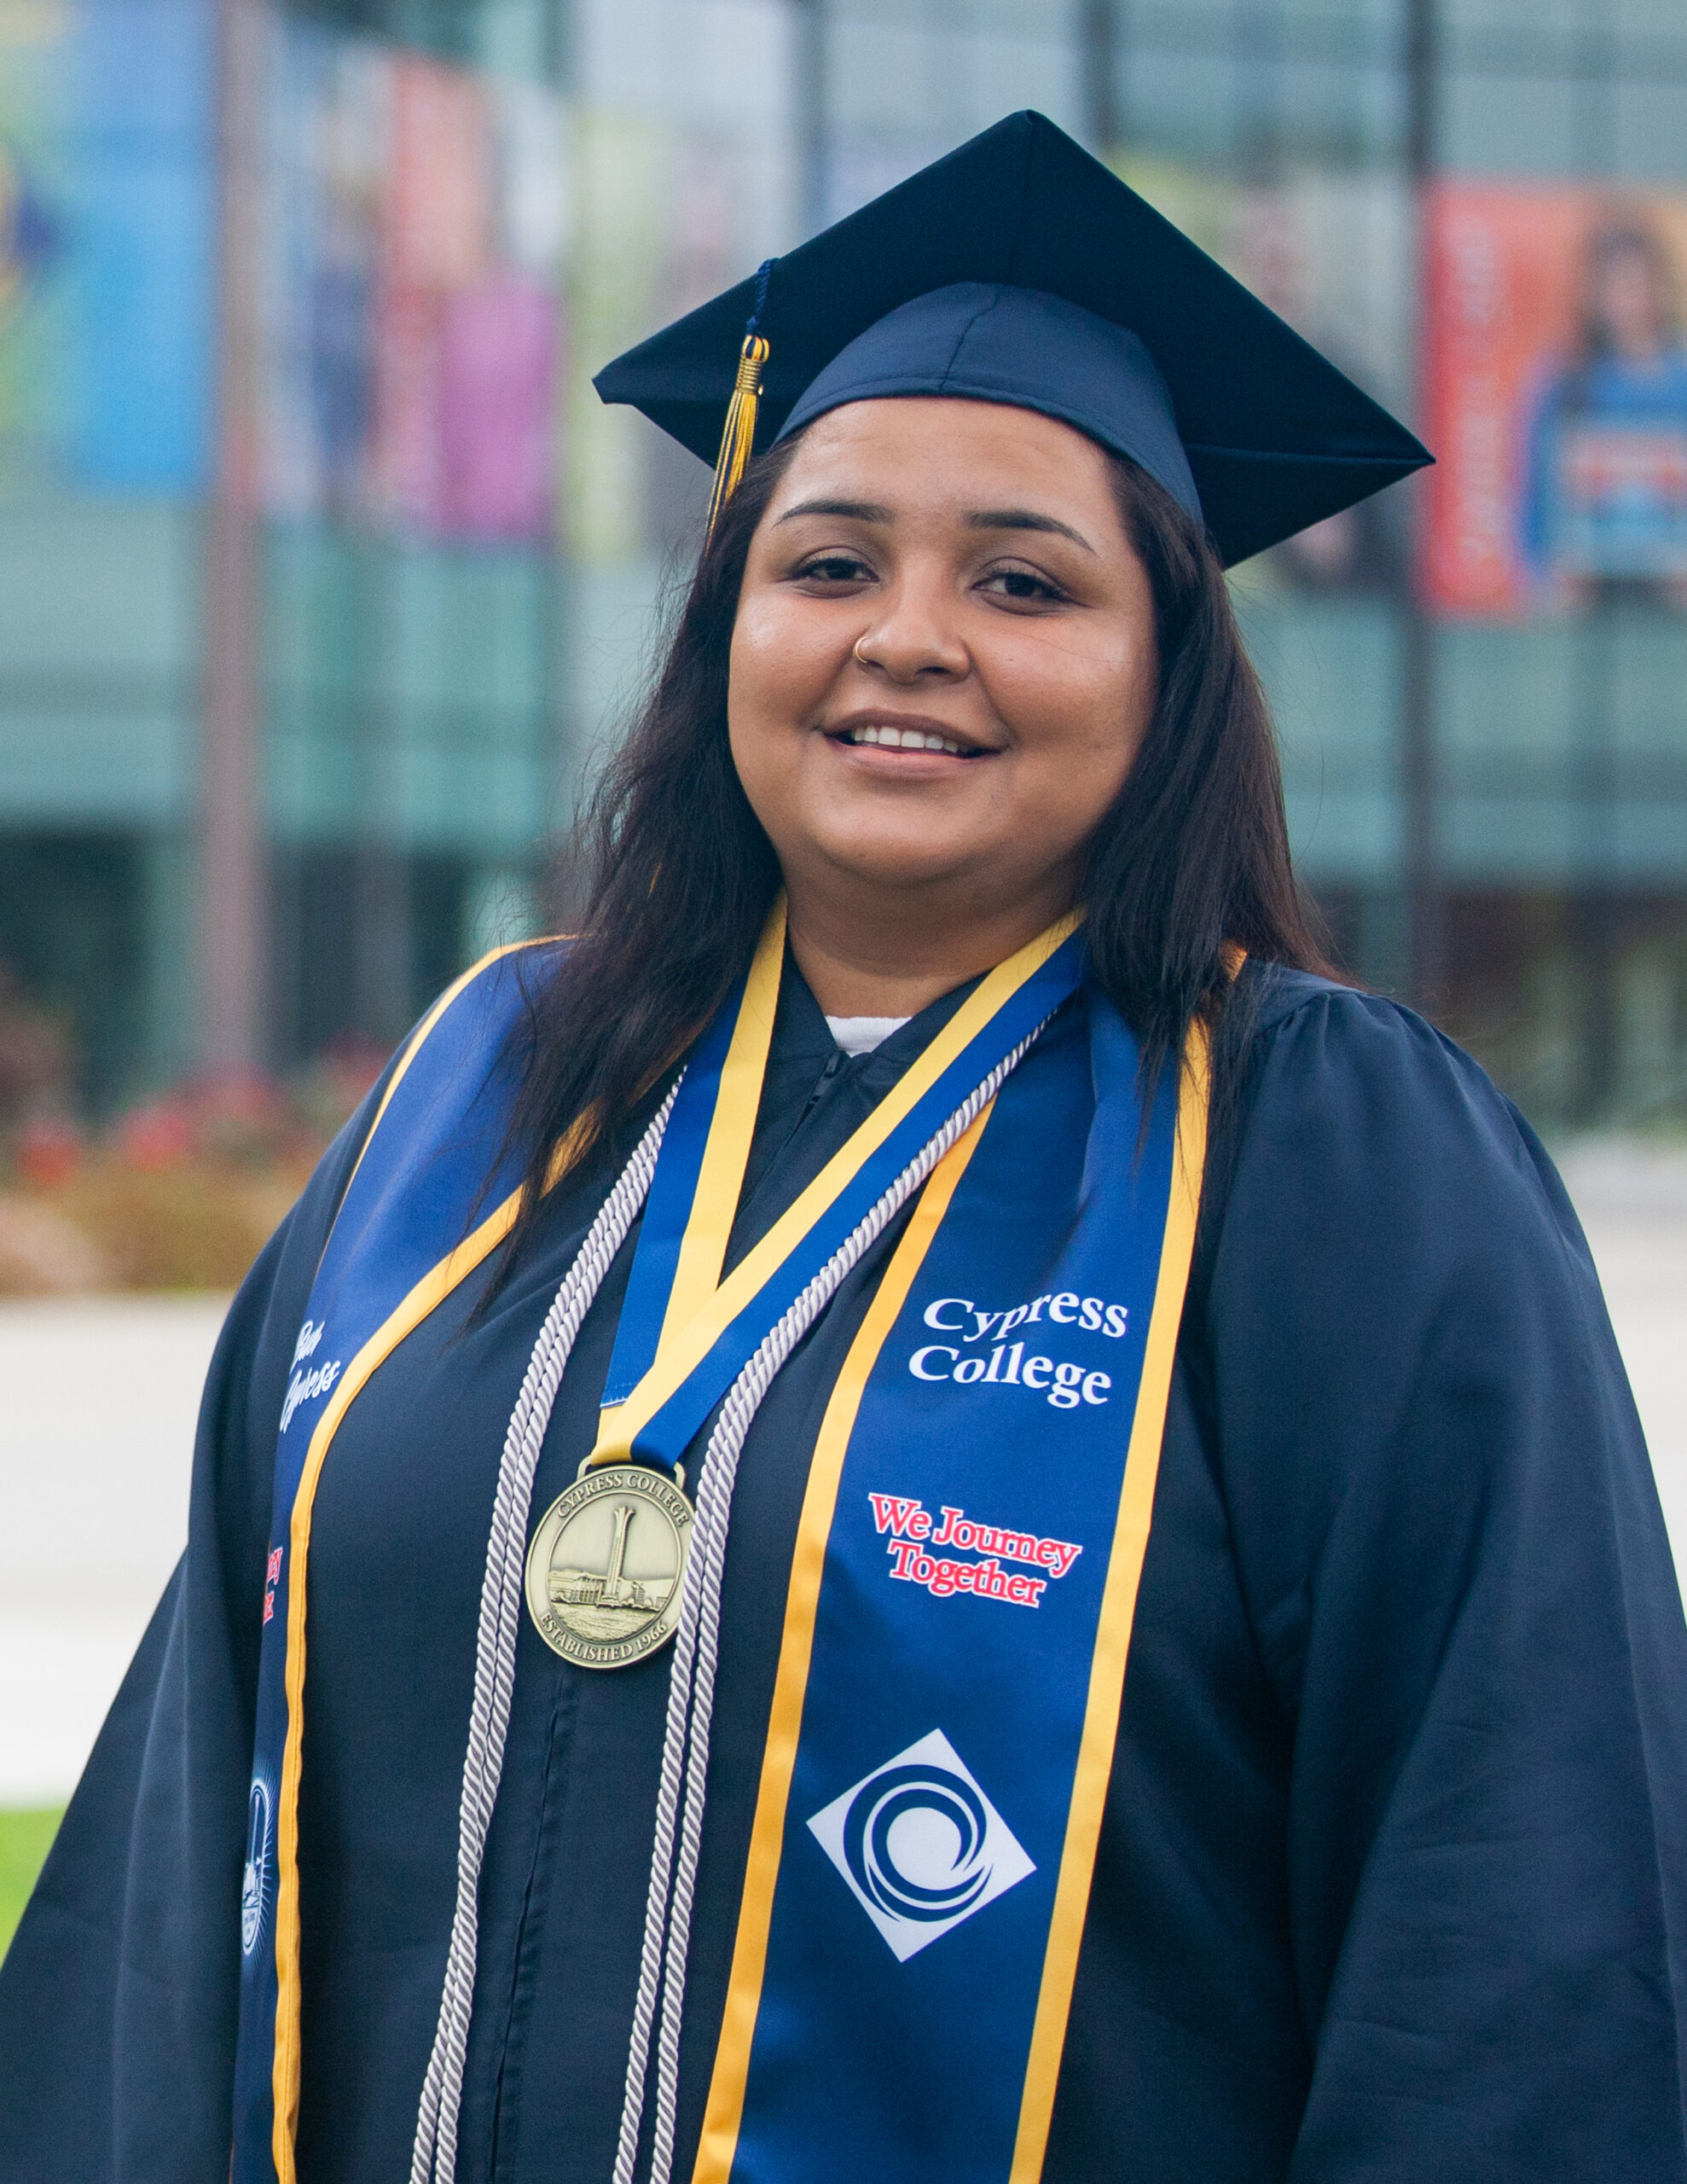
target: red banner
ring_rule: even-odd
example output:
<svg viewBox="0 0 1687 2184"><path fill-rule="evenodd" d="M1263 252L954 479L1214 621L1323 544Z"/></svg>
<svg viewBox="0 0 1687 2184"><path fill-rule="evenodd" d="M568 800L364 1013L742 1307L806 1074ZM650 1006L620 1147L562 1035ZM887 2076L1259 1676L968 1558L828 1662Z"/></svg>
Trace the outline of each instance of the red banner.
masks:
<svg viewBox="0 0 1687 2184"><path fill-rule="evenodd" d="M1489 616L1574 607L1600 588L1616 584L1679 604L1687 594L1687 345L1681 299L1687 283L1687 198L1658 193L1612 195L1586 189L1447 183L1434 189L1425 206L1424 432L1440 462L1429 476L1421 574L1429 603L1448 613Z"/></svg>

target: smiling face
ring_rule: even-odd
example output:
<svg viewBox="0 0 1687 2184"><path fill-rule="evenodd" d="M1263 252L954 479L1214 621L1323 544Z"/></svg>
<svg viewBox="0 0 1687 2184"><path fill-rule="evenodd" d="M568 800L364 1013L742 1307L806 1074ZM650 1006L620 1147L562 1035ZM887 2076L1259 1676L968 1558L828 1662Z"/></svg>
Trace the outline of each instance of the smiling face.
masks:
<svg viewBox="0 0 1687 2184"><path fill-rule="evenodd" d="M971 934L978 968L998 960L1072 904L1085 845L1120 791L1145 734L1158 694L1153 601L1147 577L1128 537L1104 452L1083 434L1035 412L986 403L933 398L855 403L820 417L804 433L751 541L733 636L728 710L733 755L747 796L777 851L791 897L794 941L804 921L896 918L910 938L950 927Z"/></svg>

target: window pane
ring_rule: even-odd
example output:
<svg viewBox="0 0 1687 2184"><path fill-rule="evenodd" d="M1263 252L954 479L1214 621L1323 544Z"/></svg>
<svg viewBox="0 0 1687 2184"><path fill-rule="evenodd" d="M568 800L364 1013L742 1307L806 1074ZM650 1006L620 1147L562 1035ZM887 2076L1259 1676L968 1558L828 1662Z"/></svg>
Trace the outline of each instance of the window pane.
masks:
<svg viewBox="0 0 1687 2184"><path fill-rule="evenodd" d="M1441 108L1441 158L1445 166L1466 172L1558 174L1574 171L1577 142L1573 86L1563 81L1464 76L1453 76L1446 86Z"/></svg>

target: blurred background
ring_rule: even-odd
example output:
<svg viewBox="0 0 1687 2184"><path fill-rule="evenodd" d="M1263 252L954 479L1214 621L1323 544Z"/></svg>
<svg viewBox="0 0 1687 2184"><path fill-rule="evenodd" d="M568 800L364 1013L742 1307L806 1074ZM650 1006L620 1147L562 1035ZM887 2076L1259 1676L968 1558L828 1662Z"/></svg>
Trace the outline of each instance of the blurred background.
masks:
<svg viewBox="0 0 1687 2184"><path fill-rule="evenodd" d="M391 1044L453 972L493 941L540 929L568 890L562 839L581 780L639 682L656 607L698 537L705 473L640 419L597 405L589 375L617 351L1017 107L1036 105L1075 133L1430 441L1439 468L1237 572L1236 594L1278 711L1297 855L1354 977L1420 1006L1472 1048L1563 1153L1603 1267L1659 1461L1687 1443L1679 1398L1687 1270L1687 15L1678 0L0 0L0 1290L23 1298L0 1316L0 1487L32 1519L0 1546L0 1804L61 1797L180 1540L188 1422L217 1308L152 1294L229 1287Z"/></svg>
<svg viewBox="0 0 1687 2184"><path fill-rule="evenodd" d="M1541 1124L1636 1124L1687 1114L1687 22L1678 0L354 0L305 12L237 0L0 0L0 1089L13 1121L101 1122L191 1080L277 1079L383 1052L463 960L544 915L548 844L637 667L651 601L702 505L703 471L638 418L598 406L588 377L615 351L1018 105L1035 104L1079 136L1432 441L1440 471L1266 556L1237 579L1283 729L1297 851L1356 976L1417 999L1472 1045Z"/></svg>

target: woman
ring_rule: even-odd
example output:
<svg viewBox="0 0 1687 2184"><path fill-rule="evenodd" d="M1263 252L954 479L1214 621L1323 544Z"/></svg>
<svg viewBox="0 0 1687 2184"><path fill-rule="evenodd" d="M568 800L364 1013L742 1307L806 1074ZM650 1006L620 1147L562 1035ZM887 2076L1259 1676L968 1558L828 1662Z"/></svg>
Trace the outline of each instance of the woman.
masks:
<svg viewBox="0 0 1687 2184"><path fill-rule="evenodd" d="M235 1303L207 1391L188 1552L97 1750L0 1987L8 2179L223 2177L369 2178L1287 2178L1679 2177L1683 1622L1648 1466L1583 1243L1545 1154L1475 1067L1415 1018L1322 976L1290 879L1266 714L1228 609L1220 561L1419 460L1415 444L1044 121L1019 116L762 277L728 422L712 529L655 695L604 787L594 891L577 940L481 966L433 1012L329 1158ZM728 390L697 363L733 298L622 360L606 386L693 435Z"/></svg>
<svg viewBox="0 0 1687 2184"><path fill-rule="evenodd" d="M1525 565L1539 595L1572 604L1602 589L1679 604L1687 575L1687 352L1673 293L1673 268L1661 236L1631 217L1608 222L1590 233L1582 251L1579 352L1557 365L1535 394L1528 421L1520 536Z"/></svg>

